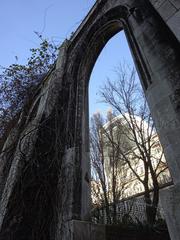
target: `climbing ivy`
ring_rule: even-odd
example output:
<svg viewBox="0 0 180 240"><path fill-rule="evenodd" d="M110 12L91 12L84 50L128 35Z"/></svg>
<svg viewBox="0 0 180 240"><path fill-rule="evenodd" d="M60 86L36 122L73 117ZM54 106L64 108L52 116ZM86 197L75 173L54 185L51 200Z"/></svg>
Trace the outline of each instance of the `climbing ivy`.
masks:
<svg viewBox="0 0 180 240"><path fill-rule="evenodd" d="M40 41L39 47L30 49L30 56L27 60L27 63L23 65L22 64L14 63L7 67L1 67L0 82L0 150L2 146L4 141L10 130L15 123L21 110L25 104L32 98L32 93L35 88L41 81L47 73L52 67L56 59L57 55L57 46L53 43L47 39L44 39L40 34L36 33ZM18 57L15 58L18 60Z"/></svg>

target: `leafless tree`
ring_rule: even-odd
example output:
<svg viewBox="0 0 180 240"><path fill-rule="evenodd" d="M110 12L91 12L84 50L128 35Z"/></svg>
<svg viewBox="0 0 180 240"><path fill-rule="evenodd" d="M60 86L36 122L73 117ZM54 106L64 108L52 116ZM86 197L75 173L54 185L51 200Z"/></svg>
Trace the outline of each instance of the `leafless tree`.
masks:
<svg viewBox="0 0 180 240"><path fill-rule="evenodd" d="M158 179L162 172L168 169L163 157L163 151L159 154L154 154L154 149L158 146L160 146L153 121L148 107L146 99L140 88L140 84L138 84L136 72L134 68L132 69L125 65L121 65L117 71L118 76L117 80L112 81L108 80L100 91L102 101L110 105L117 117L113 121L112 116L108 119L110 127L103 128L103 133L106 137L111 145L112 153L111 158L116 160L112 162L117 166L111 167L112 175L118 175L116 168L118 169L118 162L125 162L129 167L134 175L144 187L144 197L146 205L146 213L147 221L150 225L154 224L156 217L159 198L159 192L160 186ZM143 168L143 175L139 174L136 169L138 161L141 161ZM115 179L113 179L113 201L117 201L114 194L116 185ZM113 127L116 127L115 132L118 132L117 136L113 138ZM102 170L104 165L104 156L101 154ZM102 134L102 130L98 129L97 134ZM102 142L100 142L100 152L102 152ZM100 135L98 139L103 139ZM100 117L95 120L99 121ZM103 182L105 178L103 174Z"/></svg>
<svg viewBox="0 0 180 240"><path fill-rule="evenodd" d="M99 112L92 117L91 122L90 143L91 149L90 153L92 166L93 175L93 179L92 190L92 197L97 200L97 204L105 207L107 219L107 223L117 223L117 206L118 202L122 195L125 188L125 184L119 182L119 172L120 168L119 164L121 163L119 160L119 149L118 144L115 144L114 138L114 134L112 125L110 123L108 130L108 138L106 137L104 129L104 123L105 121ZM113 115L108 112L106 122L113 120ZM112 206L113 212L109 207ZM110 167L111 171L108 171ZM110 215L110 210L112 213ZM108 140L111 139L111 141Z"/></svg>

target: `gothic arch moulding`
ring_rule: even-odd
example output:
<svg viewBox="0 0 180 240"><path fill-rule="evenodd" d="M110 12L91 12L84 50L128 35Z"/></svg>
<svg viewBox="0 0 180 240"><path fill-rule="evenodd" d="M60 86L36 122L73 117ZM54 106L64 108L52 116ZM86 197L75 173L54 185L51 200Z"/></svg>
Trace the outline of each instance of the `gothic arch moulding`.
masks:
<svg viewBox="0 0 180 240"><path fill-rule="evenodd" d="M29 236L37 229L33 224L35 219L38 223L47 217L51 216L53 220L46 230L48 239L58 239L69 240L72 236L72 220L90 220L90 171L88 134L88 87L90 75L97 58L108 40L118 32L124 29L144 91L162 143L174 182L174 186L161 194L162 204L167 205L165 214L172 239L179 239L180 229L178 224L180 216L180 160L180 111L180 83L179 36L176 29L172 23L179 11L180 7L178 1L170 0L163 1L145 0L98 0L90 11L77 30L70 39L65 41L60 48L59 57L54 67L39 87L39 95L41 99L37 106L38 110L35 119L38 126L34 132L23 138L23 143L32 142L28 149L22 148L25 152L23 156L17 146L8 175L6 183L3 187L0 205L0 224L2 233L11 223L11 211L14 207L12 199L23 192L18 189L22 182L22 172L28 162L37 162L42 159L35 171L29 171L32 175L36 171L36 176L46 170L46 161L52 159L57 161L53 170L48 168L46 175L46 181L54 188L52 200L54 205L43 209L44 217L36 215L36 208L29 199L28 203L32 207L30 216L25 215L23 208L19 208L19 220L16 224L19 233L28 231ZM20 133L28 132L32 126L27 122ZM163 5L169 3L170 11L164 11ZM27 228L24 223L32 221L32 229ZM30 196L37 190L30 187L28 191ZM6 145L11 140L9 136ZM51 146L51 151L46 151ZM39 203L39 208L44 204ZM18 232L15 236L19 238ZM56 175L53 175L55 169Z"/></svg>

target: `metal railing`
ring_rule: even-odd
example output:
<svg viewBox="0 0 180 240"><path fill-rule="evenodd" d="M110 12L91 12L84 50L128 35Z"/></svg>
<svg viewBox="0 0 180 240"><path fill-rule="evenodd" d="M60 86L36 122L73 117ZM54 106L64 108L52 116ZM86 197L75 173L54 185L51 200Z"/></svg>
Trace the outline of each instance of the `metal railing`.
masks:
<svg viewBox="0 0 180 240"><path fill-rule="evenodd" d="M123 223L128 224L128 223L132 224L143 223L147 222L146 213L146 205L144 199L144 197L137 197L139 198L134 198L122 201L119 201L116 205L116 209L114 213L114 207L111 203L108 207L108 212L109 214L107 216L107 210L106 206L98 207L93 209L91 214L92 222L100 224L116 224ZM164 219L163 214L162 208L158 207L157 212L156 220Z"/></svg>

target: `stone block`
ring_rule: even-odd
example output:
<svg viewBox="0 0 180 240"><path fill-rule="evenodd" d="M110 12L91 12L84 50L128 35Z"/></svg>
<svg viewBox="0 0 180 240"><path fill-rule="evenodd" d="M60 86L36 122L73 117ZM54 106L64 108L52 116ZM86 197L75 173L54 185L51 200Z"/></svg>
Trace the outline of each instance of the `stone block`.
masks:
<svg viewBox="0 0 180 240"><path fill-rule="evenodd" d="M91 223L78 221L73 221L73 236L74 236L73 240L81 240L85 239L87 240L91 240Z"/></svg>
<svg viewBox="0 0 180 240"><path fill-rule="evenodd" d="M167 189L161 190L160 193L160 199L163 209L166 220L168 227L171 240L179 240L180 232L180 185L176 185L171 187L170 187Z"/></svg>
<svg viewBox="0 0 180 240"><path fill-rule="evenodd" d="M149 102L151 102L151 107L154 108L157 103L158 105L158 102L164 99L166 99L166 101L170 103L169 98L169 97L172 93L172 90L169 85L167 81L163 81L163 80L158 74L158 78L157 76L153 78L153 83L148 89L146 93L146 96ZM161 84L162 83L164 84Z"/></svg>
<svg viewBox="0 0 180 240"><path fill-rule="evenodd" d="M73 239L70 240L105 240L106 233L105 229L105 225L94 224L89 222L81 221L74 221L76 220L72 221L73 230Z"/></svg>
<svg viewBox="0 0 180 240"><path fill-rule="evenodd" d="M167 23L170 28L173 32L179 41L180 41L180 10L170 18Z"/></svg>
<svg viewBox="0 0 180 240"><path fill-rule="evenodd" d="M150 0L152 4L155 8L159 8L166 0Z"/></svg>
<svg viewBox="0 0 180 240"><path fill-rule="evenodd" d="M170 103L166 97L161 99L160 99L158 103L152 108L151 109L153 117L156 117L155 122L156 128L160 131L161 131L165 134L167 134L169 132L174 130L178 125L177 126L177 121L175 121L175 115L173 107Z"/></svg>
<svg viewBox="0 0 180 240"><path fill-rule="evenodd" d="M166 1L159 7L158 11L161 16L162 16L165 21L167 20L176 13L177 10L171 2L167 1Z"/></svg>
<svg viewBox="0 0 180 240"><path fill-rule="evenodd" d="M106 238L106 236L105 225L95 224L91 224L91 240L105 240Z"/></svg>
<svg viewBox="0 0 180 240"><path fill-rule="evenodd" d="M178 9L180 9L180 1L178 0L170 0L173 5Z"/></svg>
<svg viewBox="0 0 180 240"><path fill-rule="evenodd" d="M168 145L166 145L168 146L164 148L164 153L166 157L167 154L168 158L168 167L170 172L173 179L173 182L176 183L180 183L179 174L179 161L178 161L180 157L180 155L175 153L174 149L174 145L170 144Z"/></svg>

